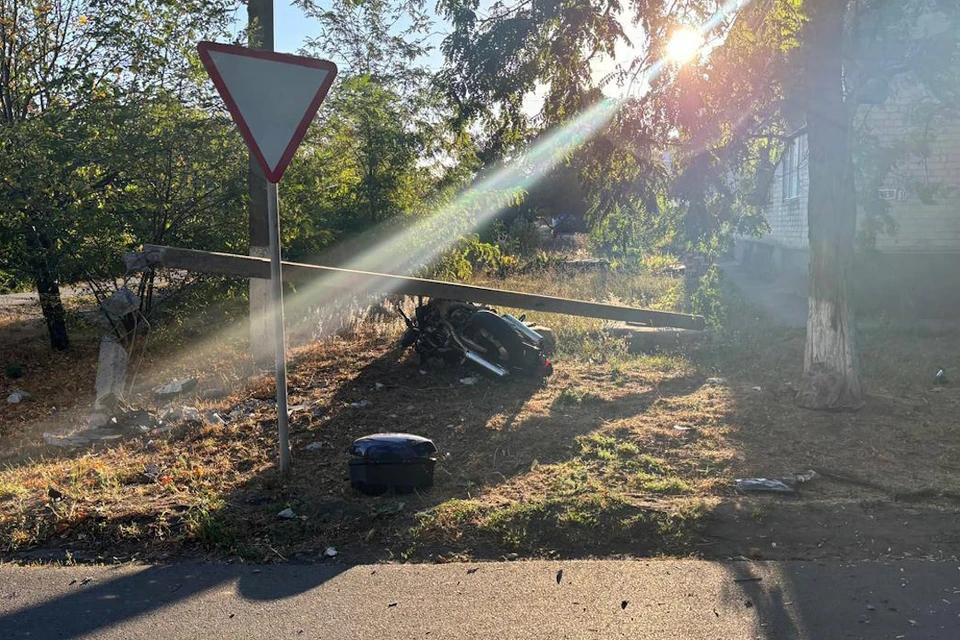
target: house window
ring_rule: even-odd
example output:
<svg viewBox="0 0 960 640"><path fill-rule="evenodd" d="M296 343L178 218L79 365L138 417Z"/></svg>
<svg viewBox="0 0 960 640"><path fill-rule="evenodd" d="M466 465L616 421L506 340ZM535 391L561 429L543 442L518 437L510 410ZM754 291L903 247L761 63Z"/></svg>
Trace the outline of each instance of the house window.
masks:
<svg viewBox="0 0 960 640"><path fill-rule="evenodd" d="M800 190L801 168L806 167L806 136L802 135L791 140L788 147L785 151L783 161L783 199L787 200L800 197Z"/></svg>

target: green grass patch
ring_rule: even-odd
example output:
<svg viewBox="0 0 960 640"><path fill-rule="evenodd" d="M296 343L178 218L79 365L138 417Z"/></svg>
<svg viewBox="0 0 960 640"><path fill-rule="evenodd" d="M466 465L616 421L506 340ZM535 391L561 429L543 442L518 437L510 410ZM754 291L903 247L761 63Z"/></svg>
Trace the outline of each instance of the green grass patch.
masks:
<svg viewBox="0 0 960 640"><path fill-rule="evenodd" d="M456 541L473 549L487 548L492 555L513 551L537 555L559 550L569 554L624 552L640 554L683 553L689 551L693 537L703 526L705 511L696 512L686 508L658 510L634 506L614 492L569 497L543 497L527 501L494 506L473 504L467 509L472 526L460 527L447 518L451 512L464 513L462 501L453 501L439 505L421 515L421 523L411 531L411 549L441 540Z"/></svg>
<svg viewBox="0 0 960 640"><path fill-rule="evenodd" d="M582 390L575 387L567 387L558 394L557 401L559 404L567 406L592 405L602 404L603 400L600 396L591 392Z"/></svg>
<svg viewBox="0 0 960 640"><path fill-rule="evenodd" d="M678 495L689 494L693 492L692 487L685 481L677 477L660 477L644 472L640 472L631 479L631 484L639 490L651 493L665 495Z"/></svg>

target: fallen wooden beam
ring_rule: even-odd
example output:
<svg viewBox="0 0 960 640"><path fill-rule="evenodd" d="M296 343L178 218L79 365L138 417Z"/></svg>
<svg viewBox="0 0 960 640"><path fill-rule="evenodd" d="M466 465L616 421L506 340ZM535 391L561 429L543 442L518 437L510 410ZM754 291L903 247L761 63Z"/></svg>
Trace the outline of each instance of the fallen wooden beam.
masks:
<svg viewBox="0 0 960 640"><path fill-rule="evenodd" d="M329 278L323 285L349 292L389 293L466 301L488 305L643 324L647 326L704 329L705 323L701 316L635 308L445 282L440 281L283 261L283 279L295 283L311 282L323 277ZM143 251L126 255L128 267L141 269L148 266L161 267L237 277L269 279L270 275L270 259L146 244Z"/></svg>

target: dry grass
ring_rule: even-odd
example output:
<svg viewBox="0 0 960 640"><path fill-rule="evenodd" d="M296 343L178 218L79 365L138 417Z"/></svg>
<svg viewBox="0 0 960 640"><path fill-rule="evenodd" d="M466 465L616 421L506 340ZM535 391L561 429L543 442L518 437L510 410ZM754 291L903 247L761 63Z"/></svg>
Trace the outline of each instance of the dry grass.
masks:
<svg viewBox="0 0 960 640"><path fill-rule="evenodd" d="M37 306L25 305L0 310L0 366L15 364L23 367L23 376L14 380L0 374L0 436L16 437L26 431L32 432L37 424L51 425L58 422L61 414L77 405L93 386L96 375L95 365L97 344L91 336L83 333L74 336L73 348L66 352L57 352L50 349L45 324ZM33 396L30 401L19 404L9 404L4 400L16 389L28 390Z"/></svg>
<svg viewBox="0 0 960 640"><path fill-rule="evenodd" d="M487 380L472 388L459 385L454 370L421 377L410 358L396 363L391 340L335 341L301 352L290 376L293 402L312 403L318 411L295 414L292 435L297 463L293 478L283 485L274 477L275 427L269 403L258 405L248 416L224 426L186 426L165 437L140 438L78 455L46 458L0 472L0 535L8 551L53 542L65 534L74 546L116 550L135 544L142 552L159 553L173 544L195 543L265 559L276 551L287 556L334 544L349 547L359 534L400 554L436 551L427 541L447 533L430 530L428 514L449 509L448 501L477 500L492 525L477 529L482 536L513 526L499 505L544 503L563 507L563 519L599 518L616 511L620 520L635 518L634 533L651 526L650 538L665 535L676 513L688 518L693 504L688 498L714 493L707 469L733 456L718 438L721 431L707 419L695 438L672 431L671 399L691 395L691 403L702 404L685 362L667 366L658 358L651 368L641 357L614 370L575 361L559 362L557 376L546 385L520 381L508 386ZM432 436L444 454L434 490L422 496L370 499L354 495L344 481L347 447L353 438L374 431L397 429ZM594 490L554 494L553 488L581 474ZM299 524L276 520L275 514L287 505L310 519ZM252 385L253 396L270 397L270 382L266 378ZM515 546L507 534L486 541L497 549ZM303 447L316 440L325 443L320 453L306 453ZM348 405L363 398L373 401L371 408L355 409ZM570 388L584 392L578 403L569 403ZM615 441L616 462L607 459L607 444ZM52 486L66 498L53 501L46 491Z"/></svg>
<svg viewBox="0 0 960 640"><path fill-rule="evenodd" d="M744 314L706 344L684 353L635 355L579 319L550 318L562 342L554 376L545 383L520 379L463 386L460 371L438 370L423 376L414 356L395 352L396 324L378 325L294 350L290 372L291 403L308 405L291 419L294 475L281 483L274 466L277 452L271 378L248 374L240 345L155 360L159 376L199 373L202 387L229 386L233 396L199 408L247 408L241 417L224 425L184 425L172 431L76 451L25 449L0 472L0 545L9 554L38 547L68 548L85 558L111 555L149 557L188 553L238 554L255 561L313 560L330 544L351 560L492 558L506 554L584 556L694 553L716 557L736 556L775 535L784 557L877 557L881 552L860 542L861 531L886 549L904 538L900 510L882 518L862 505L910 497L912 530L910 553L925 545L952 549L937 532L956 516L941 500L960 488L960 437L954 425L960 394L951 386L935 389L924 372L960 349L960 336L875 332L864 335L865 375L874 395L858 414L814 414L794 407L791 387L799 372L803 335L774 329ZM378 431L405 431L433 438L441 452L434 489L420 494L371 498L353 493L346 480L347 449L354 438ZM734 477L785 475L812 467L833 474L805 490L803 501L781 502L735 496ZM518 279L502 286L595 299L599 274L563 278ZM638 304L644 295L603 277L621 301ZM646 285L669 297L676 281L665 278ZM282 521L275 514L289 506L300 518ZM835 521L828 545L818 535ZM364 409L349 406L364 398L373 404ZM705 385L707 377L720 375L725 382Z"/></svg>

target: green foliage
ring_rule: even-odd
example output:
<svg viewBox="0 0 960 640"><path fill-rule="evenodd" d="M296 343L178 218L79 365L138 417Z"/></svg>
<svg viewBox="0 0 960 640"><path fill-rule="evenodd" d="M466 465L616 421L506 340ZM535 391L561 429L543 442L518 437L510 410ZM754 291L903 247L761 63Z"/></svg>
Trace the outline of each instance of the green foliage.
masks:
<svg viewBox="0 0 960 640"><path fill-rule="evenodd" d="M294 259L308 256L342 239L352 237L382 222L417 214L436 181L429 168L419 162L427 144L422 133L406 127L412 114L407 112L397 94L368 76L343 78L332 92L319 123L312 128L290 169L281 192L285 237L288 253Z"/></svg>
<svg viewBox="0 0 960 640"><path fill-rule="evenodd" d="M469 180L476 166L473 145L468 134L455 135L443 126L447 111L422 60L428 48L422 43L432 24L422 3L414 0L379 0L361 3L340 0L322 4L306 0L300 3L306 14L321 23L320 35L308 41L308 49L320 56L335 60L341 69L338 79L285 178L281 195L287 253L292 259L307 259L335 245L354 248L354 254L389 235L399 238L415 221L440 211ZM455 278L469 277L470 251L458 246L445 256L443 269ZM401 264L399 259L392 269L414 271L424 264ZM419 246L400 249L409 257L424 253ZM342 247L333 255L349 255ZM425 233L415 241L430 240Z"/></svg>
<svg viewBox="0 0 960 640"><path fill-rule="evenodd" d="M11 380L18 379L23 377L25 370L22 364L14 362L9 362L4 364L4 368L3 369L5 377Z"/></svg>
<svg viewBox="0 0 960 640"><path fill-rule="evenodd" d="M493 225L493 235L496 240L496 244L504 253L522 256L535 256L541 244L541 235L535 222L527 216L517 215L508 224L499 218Z"/></svg>
<svg viewBox="0 0 960 640"><path fill-rule="evenodd" d="M439 78L456 107L455 127L478 126L485 135L483 158L505 157L537 136L538 127L560 126L595 103L608 90L626 96L609 125L569 160L585 198L584 217L597 249L622 261L638 263L644 253L669 247L679 252L694 248L701 252L720 252L733 234L756 232L762 225L757 207L743 207L727 180L730 166L746 155L731 145L731 128L716 118L718 132L704 131L691 154L672 153L671 167L664 166L664 151L686 146L688 123L726 108L731 116L729 104L687 105L702 92L714 95L739 84L701 74L682 96L670 93L683 72L660 61L667 39L679 25L701 23L721 9L722 2L677 3L632 1L623 5L605 0L571 3L502 1L481 19L476 4L469 0L444 0L438 8L454 25L443 47L448 62ZM615 61L613 73L597 81L594 62L606 55ZM722 37L730 27L730 20L711 20L708 37ZM570 216L572 203L550 203L551 210L538 213L549 216ZM535 91L543 97L543 109L534 117L525 98L532 98ZM642 76L652 77L653 92L642 98ZM761 48L750 61L759 69L767 50ZM748 104L757 94L742 91L741 103ZM730 63L724 72L729 76L744 70ZM760 104L741 111L746 115L763 110ZM636 45L632 55L622 56L630 43ZM777 23L785 28L785 18Z"/></svg>
<svg viewBox="0 0 960 640"><path fill-rule="evenodd" d="M721 328L726 322L726 310L722 290L723 285L720 269L712 265L700 279L697 287L690 297L691 309L693 313L704 316L708 324L715 328Z"/></svg>
<svg viewBox="0 0 960 640"><path fill-rule="evenodd" d="M196 67L190 55L197 39L223 33L230 19L228 2L157 1L106 3L89 0L23 0L13 3L0 0L0 68L6 69L0 80L0 193L0 269L19 282L30 281L42 288L41 305L51 330L52 343L59 348L67 347L62 305L55 290L57 281L72 281L91 276L87 268L116 275L119 253L114 249L145 240L118 223L118 206L127 188L150 179L150 174L164 172L142 159L154 150L134 145L151 131L141 115L173 92L178 101L199 103ZM153 201L162 200L163 184L151 195ZM104 261L103 252L109 246L110 257ZM157 202L157 207L176 204Z"/></svg>
<svg viewBox="0 0 960 640"><path fill-rule="evenodd" d="M469 280L477 270L501 275L517 262L514 257L504 253L500 246L481 241L478 235L472 234L459 240L455 246L445 251L431 269L433 276L442 280L463 281Z"/></svg>

